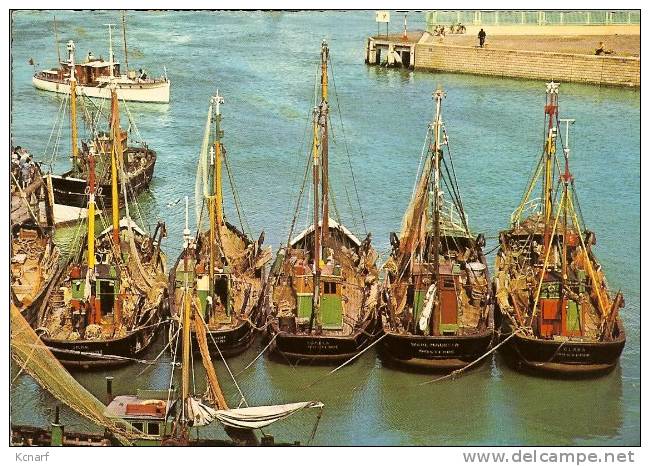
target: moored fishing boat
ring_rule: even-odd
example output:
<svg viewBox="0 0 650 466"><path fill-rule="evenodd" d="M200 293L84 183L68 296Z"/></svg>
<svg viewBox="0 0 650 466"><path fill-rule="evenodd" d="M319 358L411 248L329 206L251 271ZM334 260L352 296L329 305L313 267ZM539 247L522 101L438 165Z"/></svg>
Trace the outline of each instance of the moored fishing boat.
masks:
<svg viewBox="0 0 650 466"><path fill-rule="evenodd" d="M78 235L73 241L71 259L66 271L59 278L52 293L44 303L40 312L42 316L37 331L42 340L65 366L87 368L119 365L128 363L139 356L150 344L163 320L162 315L166 301L166 261L159 244L165 235L164 223L159 222L153 235L149 235L131 219L128 201L126 205L126 216L120 220L117 194L119 178L124 195L127 188L125 178L119 116L115 111L111 124L111 153L112 223L95 238L95 210L97 187L95 179L95 156L92 152L80 157L79 163L87 163L88 183L87 218L85 240Z"/></svg>
<svg viewBox="0 0 650 466"><path fill-rule="evenodd" d="M244 233L244 209L240 206L225 148L222 142L223 132L221 128L221 106L224 98L217 93L211 100L199 159L196 186L197 223L198 231L189 248L183 250L170 274L169 289L172 316L177 318L182 314L183 285L186 279L190 280L195 293L192 304L206 321L208 341L211 352L228 356L239 354L250 346L255 334L255 329L260 322L260 301L262 296L264 268L272 256L270 248L262 248L264 233L255 241ZM241 230L226 220L223 195L223 167L224 163L228 173L235 206L241 222ZM209 223L205 228L205 218ZM192 337L197 338L193 330ZM185 227L189 233L189 225Z"/></svg>
<svg viewBox="0 0 650 466"><path fill-rule="evenodd" d="M138 75L134 70L129 70L126 40L126 25L124 15L122 19L126 73L121 73L120 63L116 61L113 52L111 23L109 27L109 54L107 62L102 58L95 58L90 51L84 63L75 63L74 56L75 43L71 40L67 42L67 46L69 54L68 61L59 61L59 67L43 70L34 74L32 82L35 87L42 90L64 94L70 94L71 90L76 88L76 93L92 98L111 99L111 88L114 87L120 100L153 103L169 103L170 97L170 80L165 76L154 79L147 77L146 73L140 70ZM72 86L71 81L76 80L76 86Z"/></svg>
<svg viewBox="0 0 650 466"><path fill-rule="evenodd" d="M377 255L370 243L370 234L362 242L339 221L329 218L331 192L329 166L329 119L328 76L329 48L324 40L321 47L321 72L320 103L314 112L312 147L310 157L312 168L313 223L292 239L293 227L286 248L281 249L273 266L269 281L267 316L269 320L268 335L271 340L270 350L287 360L317 363L329 363L350 359L365 349L375 338L381 327L377 310L378 286ZM300 196L295 217L300 209Z"/></svg>
<svg viewBox="0 0 650 466"><path fill-rule="evenodd" d="M512 214L510 228L500 233L500 247L496 261L495 285L498 313L502 333L507 339L503 347L506 358L516 368L540 374L563 376L595 376L615 368L624 347L626 338L619 311L625 305L621 291L612 296L601 265L594 254L595 234L587 229L579 206L573 176L569 169L569 126L574 120L559 119L558 102L559 84L552 82L547 84L545 110L545 139L542 154L520 204ZM566 131L563 139L560 124L566 123ZM540 199L530 199L536 191L540 193ZM557 155L558 143L561 154Z"/></svg>
<svg viewBox="0 0 650 466"><path fill-rule="evenodd" d="M97 125L101 112L101 108L90 119L89 132L92 138L79 144L77 109L78 96L75 90L77 85L76 75L74 70L70 79L69 106L71 149L71 169L60 175L50 174L54 203L83 209L87 201L87 193L88 165L79 162L92 153L95 160L95 175L98 188L96 195L96 202L100 209L109 208L112 204L111 172L110 163L113 140L111 136L113 122L120 120L117 90L112 86L111 108L108 123L108 131L98 130ZM123 167L126 178L126 190L116 192L121 208L124 204L124 196L128 195L131 200L148 187L153 176L157 153L141 140L137 145L129 146L129 139L127 131L120 131L120 142L124 156ZM139 131L130 117L129 111L129 126L139 136ZM74 62L74 46L69 44L70 61ZM62 125L65 118L57 118L57 123ZM58 149L55 145L52 151L55 155ZM63 111L68 106L62 105Z"/></svg>
<svg viewBox="0 0 650 466"><path fill-rule="evenodd" d="M442 89L433 93L436 108L435 115L428 134L426 144L428 148L425 161L403 221L400 235L391 234L392 253L384 267L386 271L382 304L384 336L379 344L380 352L385 362L405 368L427 371L450 371L464 368L485 354L491 347L494 329L494 314L486 260L482 250L484 243L483 234L475 237L471 234L456 178L447 135L442 119Z"/></svg>
<svg viewBox="0 0 650 466"><path fill-rule="evenodd" d="M10 266L11 300L31 325L36 325L38 318L38 309L50 290L52 284L61 272L60 251L54 241L54 217L51 193L38 165L33 163L30 156L17 147L12 154L12 161L10 186L11 196L11 212L10 216L11 232L11 262Z"/></svg>

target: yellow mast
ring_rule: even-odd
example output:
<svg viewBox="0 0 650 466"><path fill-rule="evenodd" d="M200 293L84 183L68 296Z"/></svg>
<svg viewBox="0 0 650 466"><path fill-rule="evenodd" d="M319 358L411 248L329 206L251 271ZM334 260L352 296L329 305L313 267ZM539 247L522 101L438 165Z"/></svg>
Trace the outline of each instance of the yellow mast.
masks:
<svg viewBox="0 0 650 466"><path fill-rule="evenodd" d="M184 198L186 204L185 208L186 226L184 232L184 279L185 281L183 298L182 331L182 382L181 386L182 414L181 419L185 419L186 415L185 411L187 398L189 397L190 367L190 345L191 297L188 280L189 274L189 259L190 231L188 226L189 206L188 197Z"/></svg>
<svg viewBox="0 0 650 466"><path fill-rule="evenodd" d="M70 113L71 135L71 149L73 161L73 166L76 166L78 159L78 134L76 108L76 99L77 95L76 90L76 75L75 77L76 68L74 56L75 46L73 41L69 41L67 47L69 56L70 76Z"/></svg>
<svg viewBox="0 0 650 466"><path fill-rule="evenodd" d="M223 133L220 127L221 118L220 107L224 100L217 90L216 94L212 97L211 102L214 110L215 126L215 138L213 146L211 149L211 156L214 166L212 193L208 200L209 213L210 219L210 268L209 272L210 282L210 292L212 292L214 280L213 278L216 262L216 239L224 222L222 190L222 155L221 138Z"/></svg>
<svg viewBox="0 0 650 466"><path fill-rule="evenodd" d="M117 94L114 85L111 90L111 128L112 132L111 167L111 185L112 215L113 229L112 233L113 237L114 245L119 252L119 198L117 172L118 170L118 164L122 157L123 152L122 147L120 123Z"/></svg>
<svg viewBox="0 0 650 466"><path fill-rule="evenodd" d="M322 174L322 202L323 206L322 235L324 245L327 240L329 233L329 181L328 158L328 82L327 67L329 52L327 42L323 39L321 49L321 87L320 124L322 127L322 166L321 170Z"/></svg>
<svg viewBox="0 0 650 466"><path fill-rule="evenodd" d="M94 269L95 264L95 255L94 250L95 238L94 234L95 230L94 219L95 221L95 183L94 156L92 152L88 156L89 167L88 171L89 193L89 197L87 210L88 220L87 243L87 260L88 270Z"/></svg>

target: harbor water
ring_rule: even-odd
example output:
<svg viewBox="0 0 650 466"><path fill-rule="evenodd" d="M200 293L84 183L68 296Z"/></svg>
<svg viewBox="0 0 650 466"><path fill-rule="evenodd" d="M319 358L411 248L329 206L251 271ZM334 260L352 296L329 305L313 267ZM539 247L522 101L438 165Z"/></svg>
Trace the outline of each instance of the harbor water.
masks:
<svg viewBox="0 0 650 466"><path fill-rule="evenodd" d="M256 239L262 230L275 251L287 238L309 144L307 126L314 103L321 39L328 40L333 67L330 95L333 130L330 173L337 208L345 224L361 238L369 231L383 261L390 249L389 232L398 230L413 187L427 127L434 111L431 94L439 85L447 92L442 111L461 192L472 230L486 234L488 251L495 247L499 230L507 226L543 147L545 82L393 70L363 65L365 37L375 32L374 11L347 12L127 12L130 69L145 68L150 76L166 73L172 82L169 105L128 104L140 135L159 154L151 189L140 197L138 205L146 224L154 226L157 219L165 219L169 234L163 245L171 263L181 250L185 195L193 201L197 158L210 97L218 90L226 99L222 107L224 142L245 216L244 225ZM577 119L571 130L571 163L584 219L597 236L596 253L606 272L611 290L623 290L626 305L622 312L628 340L617 369L602 378L576 381L550 380L521 374L508 368L498 354L458 379L426 384L433 376L399 372L382 366L373 349L331 376L330 368L288 365L262 357L244 370L265 345L259 338L248 351L228 362L250 406L314 399L326 404L313 443L327 445L640 445L640 91L561 83L559 117ZM63 96L36 90L31 83L33 72L57 63L51 12L14 12L12 23L11 130L12 144L29 148L38 160L60 172L69 165L69 134L66 124L60 134L51 133ZM75 40L79 60L88 54L108 56L107 23L120 23L120 12L57 12L56 17L63 58L67 39ZM104 401L105 376L114 375L114 394L134 393L137 388L167 388L173 364L167 351L152 365L136 363L119 370L73 374L89 390ZM13 369L11 383L11 414L13 423L45 426L51 422L56 401L27 376ZM268 429L278 440L307 442L317 414L306 411ZM215 363L231 406L237 406L241 397L222 362ZM89 429L88 422L64 407L62 417L68 431ZM62 249L76 235L75 228L63 228L56 234ZM163 333L144 358L154 360L167 343ZM231 223L240 223L228 193L225 210ZM424 28L424 13L411 13L409 27ZM115 55L122 62L121 34L115 33ZM296 229L305 227L310 220L306 212L298 217ZM59 154L52 158L53 141L60 137ZM197 363L196 390L204 390ZM206 435L224 435L217 426ZM357 192L364 214L358 214Z"/></svg>

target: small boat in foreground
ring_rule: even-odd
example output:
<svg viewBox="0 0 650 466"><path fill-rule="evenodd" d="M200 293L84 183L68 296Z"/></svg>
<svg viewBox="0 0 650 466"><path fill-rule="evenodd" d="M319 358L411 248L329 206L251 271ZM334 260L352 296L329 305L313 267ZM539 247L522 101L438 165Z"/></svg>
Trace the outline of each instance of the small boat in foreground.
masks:
<svg viewBox="0 0 650 466"><path fill-rule="evenodd" d="M384 320L383 327L385 335L379 345L380 353L384 361L392 365L414 370L447 372L464 368L488 352L492 344L494 329L494 313L486 260L482 250L485 241L482 234L475 237L471 234L456 180L447 134L442 121L442 89L433 93L437 111L427 136L427 157L405 216L399 237L393 233L391 239L393 250L385 266L386 274L382 304Z"/></svg>
<svg viewBox="0 0 650 466"><path fill-rule="evenodd" d="M377 254L370 244L370 233L362 242L343 225L329 217L330 202L329 145L328 127L329 123L328 76L329 48L324 40L321 49L321 91L320 102L313 116L313 141L311 153L312 175L313 223L290 241L278 254L269 278L268 335L271 340L270 352L283 356L283 360L311 363L333 363L347 360L358 354L372 343L382 328L377 306L379 291L376 263ZM300 200L296 210L296 218L300 207Z"/></svg>
<svg viewBox="0 0 650 466"><path fill-rule="evenodd" d="M595 234L587 229L579 207L573 176L569 169L569 126L574 120L560 119L558 111L559 84L552 82L547 84L545 110L545 125L546 137L540 159L519 206L512 215L510 228L500 233L499 250L496 260L495 293L502 334L505 342L503 348L506 358L515 368L539 374L570 377L596 376L612 370L616 366L624 347L626 338L619 312L624 305L622 292L611 294L601 265L594 254ZM537 187L540 193L540 199L530 199ZM562 139L560 123L566 123L566 133ZM559 138L561 157L556 154Z"/></svg>

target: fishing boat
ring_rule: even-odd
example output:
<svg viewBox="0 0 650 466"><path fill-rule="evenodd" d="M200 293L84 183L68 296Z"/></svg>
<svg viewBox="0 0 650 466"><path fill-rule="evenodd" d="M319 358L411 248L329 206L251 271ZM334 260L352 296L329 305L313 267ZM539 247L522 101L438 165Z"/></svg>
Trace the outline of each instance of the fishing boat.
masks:
<svg viewBox="0 0 650 466"><path fill-rule="evenodd" d="M443 90L434 91L435 113L425 143L428 150L408 208L404 216L400 234L391 233L392 252L384 268L386 272L382 302L384 335L379 345L381 355L385 362L404 368L426 371L452 371L464 368L490 350L494 332L494 313L486 259L482 249L485 243L484 235L474 236L471 232L460 194L449 146L449 139L442 117Z"/></svg>
<svg viewBox="0 0 650 466"><path fill-rule="evenodd" d="M113 24L108 24L109 32L109 51L108 60L96 57L89 52L85 62L79 63L75 62L73 52L76 46L72 40L67 42L68 56L68 61L62 61L59 56L59 67L43 70L35 73L32 79L33 84L37 89L69 95L73 88L77 94L93 98L111 99L111 88L114 87L120 100L129 101L155 103L169 103L170 97L170 82L166 75L162 77L153 79L149 77L141 69L138 74L134 69L129 70L126 37L126 24L124 14L122 20L124 44L125 73L121 72L120 63L116 60L113 52L112 29ZM56 37L57 53L59 49L58 37ZM76 86L71 85L76 80Z"/></svg>
<svg viewBox="0 0 650 466"><path fill-rule="evenodd" d="M36 324L38 317L38 309L50 290L51 286L63 269L59 262L61 255L59 249L54 241L54 219L51 192L48 188L47 178L43 177L39 166L32 162L27 153L17 154L22 148L16 148L12 156L11 178L10 182L11 202L10 222L11 226L11 264L10 268L11 292L11 300L31 325ZM26 160L20 161L21 155Z"/></svg>
<svg viewBox="0 0 650 466"><path fill-rule="evenodd" d="M169 387L162 390L138 389L135 394L113 396L112 377L106 377L107 401L106 406L71 376L27 323L15 306L10 305L11 325L11 355L20 368L56 398L100 428L92 432L68 431L61 421L59 406L55 407L54 419L49 429L38 426L11 424L11 445L18 446L233 446L246 445L279 446L300 445L299 441L277 442L266 428L272 424L307 409L317 409L317 416L308 442L313 441L322 413L323 403L312 401L266 406L249 406L244 395L240 392L241 400L239 408L229 408L218 381L216 372L208 351L205 331L200 332L199 343L208 386L207 393L196 394L190 387L195 379L190 340L190 325L200 325L205 329L205 323L191 305L191 283L186 281L187 292L181 319L185 329L176 338L171 347L181 347L180 391L173 388L178 371L172 374ZM218 421L224 428L228 438L214 438L214 434L202 432L201 428ZM184 242L189 243L187 234Z"/></svg>
<svg viewBox="0 0 650 466"><path fill-rule="evenodd" d="M73 241L70 263L40 311L42 316L37 331L43 341L65 366L85 369L126 364L138 357L150 344L163 321L163 313L166 302L166 259L160 247L162 238L166 235L164 223L159 222L153 235L147 233L131 218L128 201L126 205L126 216L121 219L117 193L119 179L126 200L127 183L124 168L125 156L122 149L119 117L117 111L113 113L111 138L112 225L102 216L106 228L95 238L95 214L97 187L95 175L95 156L92 151L80 158L79 163L87 163L88 183L86 233L84 239L79 233ZM114 91L113 103L117 106L117 99ZM84 219L77 230L82 231Z"/></svg>
<svg viewBox="0 0 650 466"><path fill-rule="evenodd" d="M257 324L261 324L260 303L262 295L265 264L273 257L270 248L263 248L264 234L254 241L244 232L243 209L240 205L226 151L222 141L221 112L222 96L217 92L210 104L197 171L196 188L197 221L198 231L190 247L183 250L170 274L169 289L172 316L180 316L182 312L183 286L185 274L189 273L196 293L191 303L206 321L208 328L207 332L210 351L216 354L220 351L227 357L239 354L249 347L253 340ZM231 189L237 213L240 217L241 230L225 219L223 191L223 167L225 163L229 176ZM205 229L206 217L209 223ZM196 338L194 330L191 335Z"/></svg>
<svg viewBox="0 0 650 466"><path fill-rule="evenodd" d="M78 98L76 90L77 82L74 71L70 80L70 90L68 94L71 144L71 168L61 175L51 174L53 196L55 204L80 208L84 208L87 201L87 193L88 165L80 162L92 153L95 160L95 176L98 187L96 195L96 203L102 210L112 205L111 170L111 153L113 149L112 124L120 119L117 88L113 85L108 129L99 129L99 122L102 112L101 106L92 114L86 111L89 106L84 99L83 115L91 114L91 118L87 118L87 132L90 136L88 141L79 141L78 114ZM153 176L156 160L156 152L140 139L137 144L129 146L129 132L120 130L120 142L124 156L123 166L126 176L126 195L121 190L117 192L120 207L124 207L124 194L133 200L148 187ZM140 135L127 107L130 132ZM60 132L65 119L59 116L55 123L55 129ZM68 43L70 61L74 61L74 44ZM58 152L58 146L52 145L52 159ZM65 101L61 108L64 113L68 105Z"/></svg>
<svg viewBox="0 0 650 466"><path fill-rule="evenodd" d="M562 376L595 376L611 370L616 366L625 344L626 338L619 311L625 305L622 292L611 293L602 266L597 260L593 250L596 241L594 233L586 228L575 189L574 177L569 168L569 127L574 120L559 118L559 84L551 82L546 86L545 119L545 139L541 156L520 203L512 215L510 228L500 233L498 254L496 260L495 293L506 359L516 368L538 374ZM561 123L566 125L564 139L561 133Z"/></svg>
<svg viewBox="0 0 650 466"><path fill-rule="evenodd" d="M372 247L369 233L363 242L340 222L329 217L331 190L329 168L329 130L328 71L329 49L324 40L321 47L321 73L320 102L313 115L313 137L310 157L307 163L312 165L312 175L313 223L293 238L293 226L290 232L287 246L279 251L269 278L269 300L267 308L270 351L288 361L304 361L314 363L330 363L350 359L368 347L382 328L377 310L378 286L377 254ZM294 218L300 212L300 196ZM301 194L305 187L304 181Z"/></svg>

